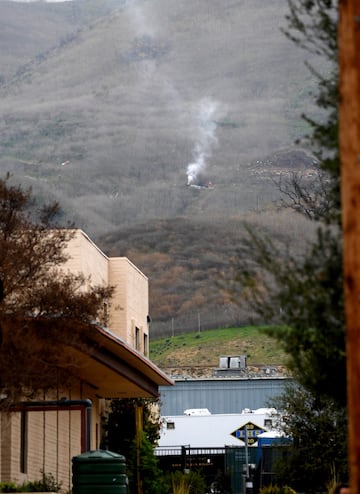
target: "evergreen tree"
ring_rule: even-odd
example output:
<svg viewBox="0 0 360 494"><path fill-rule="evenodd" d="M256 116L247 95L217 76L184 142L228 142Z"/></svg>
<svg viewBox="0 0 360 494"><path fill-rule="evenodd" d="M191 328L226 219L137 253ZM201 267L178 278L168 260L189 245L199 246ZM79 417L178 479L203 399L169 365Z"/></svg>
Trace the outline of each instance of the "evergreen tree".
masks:
<svg viewBox="0 0 360 494"><path fill-rule="evenodd" d="M137 490L137 482L140 477L144 494L160 494L166 491L166 486L156 458L154 454L154 447L159 439L160 429L160 425L159 418L155 417L153 411L156 404L155 400L139 398L135 399L120 399L112 400L110 406L110 412L107 422L104 426L106 434L106 442L103 446L112 451L122 454L127 459L127 471L129 479L130 492L136 494ZM140 406L142 410L142 419L143 429L141 433L139 452L136 440L136 419L135 408Z"/></svg>
<svg viewBox="0 0 360 494"><path fill-rule="evenodd" d="M155 416L153 411L157 406L157 400L141 398L129 398L127 399L115 399L110 402L110 412L106 423L104 426L106 435L104 447L106 447L110 450L128 457L134 439L136 434L136 426L135 407L142 407L142 418L143 430L150 443L155 446L160 436L160 424L159 419Z"/></svg>
<svg viewBox="0 0 360 494"><path fill-rule="evenodd" d="M348 482L347 457L347 421L346 410L327 398L316 397L305 389L295 384L288 386L286 393L280 398L276 400L276 406L281 408L284 412L281 425L284 432L293 439L293 447L280 447L285 456L279 455L275 462L276 474L276 482L283 485L289 485L297 492L329 492L332 485L338 482Z"/></svg>
<svg viewBox="0 0 360 494"><path fill-rule="evenodd" d="M264 320L272 325L265 332L277 339L288 355L288 366L300 384L315 394L329 397L336 401L339 406L346 406L346 379L345 330L343 294L342 259L341 245L337 237L327 230L319 230L316 242L311 246L305 258L299 259L288 252L285 256L270 238L264 237L260 233L250 229L248 238L244 243L236 263L235 294L240 284L241 303L245 303Z"/></svg>
<svg viewBox="0 0 360 494"><path fill-rule="evenodd" d="M319 171L326 177L319 185L323 199L329 206L324 209L319 209L314 213L318 226L317 238L302 258L295 257L290 251L254 229L248 228L248 238L241 247L234 265L235 271L233 289L240 303L246 303L267 322L277 323L277 327L270 330L270 334L279 340L289 355L289 365L302 385L314 393L328 396L342 406L346 406L345 343L345 332L342 261L342 245L340 223L339 162L337 130L338 126L337 66L335 62L337 54L336 28L337 24L336 3L330 0L289 0L290 11L288 36L314 53L325 56L332 64L328 79L319 75L319 92L317 96L317 105L328 111L319 122L309 119L313 129L312 134L304 141L318 156ZM308 193L306 184L300 184L295 180L294 194L303 198L302 207L296 209L305 215L308 208L316 209L321 202L312 202L314 196Z"/></svg>
<svg viewBox="0 0 360 494"><path fill-rule="evenodd" d="M265 236L258 230L248 228L248 238L241 247L234 265L234 293L240 303L244 303L273 326L267 332L277 339L288 354L288 363L300 387L289 389L273 404L285 412L285 430L293 440L285 462L278 462L277 471L279 481L305 492L325 492L333 479L345 479L347 475L346 430L346 368L342 249L338 128L337 6L337 2L330 0L288 0L289 8L287 36L316 56L325 58L329 66L325 75L312 66L308 66L319 82L316 102L321 111L319 119L303 116L312 127L312 133L301 140L301 145L309 148L316 155L319 172L316 183L303 182L296 175L280 186L285 195L282 205L289 206L317 223L317 235L303 257L297 257L285 246Z"/></svg>
<svg viewBox="0 0 360 494"><path fill-rule="evenodd" d="M144 432L141 435L139 455L140 463L139 480L143 494L166 494L168 491L168 486L165 480L162 472L159 467L157 459L154 453L153 445L151 443ZM128 465L130 493L133 494L137 494L138 490L137 482L138 482L137 474L136 451L136 443L134 440L130 452Z"/></svg>

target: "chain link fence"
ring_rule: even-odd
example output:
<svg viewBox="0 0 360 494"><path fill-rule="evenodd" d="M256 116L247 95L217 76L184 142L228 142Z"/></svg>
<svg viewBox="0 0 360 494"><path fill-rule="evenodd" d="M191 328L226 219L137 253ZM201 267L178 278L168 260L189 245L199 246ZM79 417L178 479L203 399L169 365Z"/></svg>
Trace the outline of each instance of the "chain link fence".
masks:
<svg viewBox="0 0 360 494"><path fill-rule="evenodd" d="M256 324L261 324L262 321L253 313L237 307L233 305L215 307L212 311L195 311L177 316L171 317L166 320L153 320L151 324L151 339L159 339L165 337L180 335L185 333L206 331L206 330L230 327L238 327Z"/></svg>

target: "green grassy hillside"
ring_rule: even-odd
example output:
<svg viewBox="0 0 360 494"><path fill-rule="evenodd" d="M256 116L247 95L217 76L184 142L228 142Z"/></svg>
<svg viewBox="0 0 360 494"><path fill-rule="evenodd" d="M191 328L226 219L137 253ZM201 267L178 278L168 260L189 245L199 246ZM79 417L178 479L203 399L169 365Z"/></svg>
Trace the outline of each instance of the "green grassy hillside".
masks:
<svg viewBox="0 0 360 494"><path fill-rule="evenodd" d="M150 359L160 367L197 366L217 367L219 363L219 357L223 355L246 355L248 365L285 365L286 356L273 339L264 334L264 327L250 327L230 328L191 333L150 341Z"/></svg>

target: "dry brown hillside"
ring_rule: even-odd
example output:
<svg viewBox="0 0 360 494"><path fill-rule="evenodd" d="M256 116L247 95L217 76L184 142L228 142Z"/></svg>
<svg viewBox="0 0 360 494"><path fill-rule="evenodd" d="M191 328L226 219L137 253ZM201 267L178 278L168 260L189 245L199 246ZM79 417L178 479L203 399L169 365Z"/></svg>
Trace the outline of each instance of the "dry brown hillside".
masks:
<svg viewBox="0 0 360 494"><path fill-rule="evenodd" d="M309 176L313 170L313 158L307 149L293 144L309 130L302 113L316 111L311 93L317 82L315 76L305 68L304 61L310 58L283 35L288 7L287 0L100 0L77 0L56 3L0 1L0 89L1 107L0 173L13 172L13 180L32 187L39 200L55 199L63 206L63 220L71 219L110 255L127 255L149 278L153 330L159 332L198 327L216 327L248 322L251 317L246 307L240 312L218 285L220 278L227 280L231 258L235 256L244 231L243 219L262 228L274 239L283 239L287 233L296 249L301 250L312 227L293 213L279 214L273 202L279 199L278 178L296 172ZM314 59L316 70L325 69Z"/></svg>
<svg viewBox="0 0 360 494"><path fill-rule="evenodd" d="M101 245L110 255L125 255L133 262L149 277L150 295L150 311L152 319L152 333L154 337L179 331L196 330L199 326L204 329L248 324L255 316L247 310L246 306L240 309L231 302L229 294L224 291L226 280L233 276L231 269L231 259L238 254L241 240L245 234L244 221L268 234L275 241L290 243L293 251L300 254L307 244L315 227L299 215L289 211L280 212L275 209L271 211L245 213L223 221L215 218L211 221L201 218L194 220L179 218L175 220L151 222L110 234L103 238Z"/></svg>

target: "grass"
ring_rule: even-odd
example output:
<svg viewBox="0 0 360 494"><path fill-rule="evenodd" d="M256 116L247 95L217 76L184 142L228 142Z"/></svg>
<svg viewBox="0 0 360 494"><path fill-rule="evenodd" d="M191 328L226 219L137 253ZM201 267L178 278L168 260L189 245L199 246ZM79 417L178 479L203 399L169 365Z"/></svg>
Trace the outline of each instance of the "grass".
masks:
<svg viewBox="0 0 360 494"><path fill-rule="evenodd" d="M161 367L192 366L219 366L219 356L226 355L246 355L248 365L276 365L283 365L286 360L286 355L275 340L264 333L264 327L247 326L239 328L235 327L190 333L155 340L150 343L150 357L153 362Z"/></svg>

